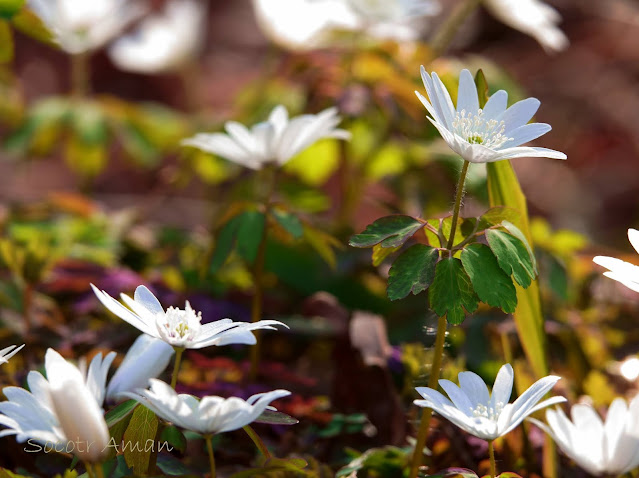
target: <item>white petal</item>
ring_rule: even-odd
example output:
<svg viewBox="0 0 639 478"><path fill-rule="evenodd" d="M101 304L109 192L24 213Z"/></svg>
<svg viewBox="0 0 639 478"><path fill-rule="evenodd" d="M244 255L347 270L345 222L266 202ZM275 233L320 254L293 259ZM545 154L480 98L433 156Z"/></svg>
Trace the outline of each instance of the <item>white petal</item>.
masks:
<svg viewBox="0 0 639 478"><path fill-rule="evenodd" d="M628 237L635 251L639 253L639 231L635 229L630 228L629 230L628 228Z"/></svg>
<svg viewBox="0 0 639 478"><path fill-rule="evenodd" d="M460 72L457 105L457 112L466 111L466 112L475 115L479 110L479 102L477 89L472 75L469 70L465 69Z"/></svg>
<svg viewBox="0 0 639 478"><path fill-rule="evenodd" d="M447 394L455 406L463 413L471 417L473 410L473 405L465 393L456 385L450 381L441 379L439 383L442 388Z"/></svg>
<svg viewBox="0 0 639 478"><path fill-rule="evenodd" d="M474 409L480 404L488 406L490 399L488 390L484 382L479 375L469 371L459 373L458 377L459 383L461 388L468 397Z"/></svg>
<svg viewBox="0 0 639 478"><path fill-rule="evenodd" d="M135 314L121 304L103 291L98 290L92 283L91 286L95 294L103 305L110 311L119 317L143 332L156 337L158 336L154 326L153 326L141 317Z"/></svg>
<svg viewBox="0 0 639 478"><path fill-rule="evenodd" d="M539 100L531 97L520 101L514 104L505 111L500 117L496 118L499 121L503 120L505 123L506 129L505 127L504 135L508 136L511 131L528 123L538 110L541 104Z"/></svg>
<svg viewBox="0 0 639 478"><path fill-rule="evenodd" d="M164 313L164 309L159 301L151 291L144 285L141 285L136 288L134 295L134 300L138 302L154 315Z"/></svg>
<svg viewBox="0 0 639 478"><path fill-rule="evenodd" d="M483 109L484 114L486 118L496 118L500 116L506 111L507 105L508 96L507 92L503 90L499 90L492 95L488 100L485 105Z"/></svg>
<svg viewBox="0 0 639 478"><path fill-rule="evenodd" d="M565 160L567 157L564 153L546 148L536 147L514 147L498 151L497 156L489 162L507 159L514 159L524 157L530 158L537 157Z"/></svg>
<svg viewBox="0 0 639 478"><path fill-rule="evenodd" d="M505 149L515 147L534 140L552 130L550 125L543 123L530 123L515 129L508 133L509 140L504 143L499 149Z"/></svg>
<svg viewBox="0 0 639 478"><path fill-rule="evenodd" d="M495 380L491 396L491 403L494 410L499 402L504 406L509 403L512 392L514 377L514 373L511 364L505 364L500 369Z"/></svg>

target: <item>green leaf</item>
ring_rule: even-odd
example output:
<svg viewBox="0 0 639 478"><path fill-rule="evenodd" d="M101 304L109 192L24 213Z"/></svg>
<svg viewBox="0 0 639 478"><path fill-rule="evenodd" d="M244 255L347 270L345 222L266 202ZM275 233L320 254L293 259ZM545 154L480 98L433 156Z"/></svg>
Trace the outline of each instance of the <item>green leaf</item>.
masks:
<svg viewBox="0 0 639 478"><path fill-rule="evenodd" d="M506 220L504 220L501 225L511 234L521 241L524 245L527 251L534 270L535 276L538 274L537 265L535 255L526 237L520 229L510 222Z"/></svg>
<svg viewBox="0 0 639 478"><path fill-rule="evenodd" d="M107 412L105 416L106 423L109 428L128 416L128 415L132 413L134 409L139 403L135 400L127 400Z"/></svg>
<svg viewBox="0 0 639 478"><path fill-rule="evenodd" d="M295 215L289 212L276 209L272 211L273 216L275 219L293 238L298 239L302 237L304 233L303 226L299 218Z"/></svg>
<svg viewBox="0 0 639 478"><path fill-rule="evenodd" d="M186 449L187 441L184 435L178 428L173 425L168 426L164 427L160 435L160 442L167 444L183 453Z"/></svg>
<svg viewBox="0 0 639 478"><path fill-rule="evenodd" d="M496 258L492 253L490 248L482 244L471 244L462 251L460 259L461 259L463 266L471 281L474 289L481 301L493 307L497 307L508 313L512 313L516 310L517 300L516 290L509 275L506 275L500 267Z"/></svg>
<svg viewBox="0 0 639 478"><path fill-rule="evenodd" d="M475 82L478 94L479 103L481 108L485 108L484 107L487 102L489 98L489 89L487 80L484 74L482 69L479 69L475 77Z"/></svg>
<svg viewBox="0 0 639 478"><path fill-rule="evenodd" d="M408 239L420 229L424 227L423 223L412 217L403 215L384 216L368 226L362 233L352 236L349 242L352 247L364 248L373 246L380 243L382 247L391 248L400 246L405 243Z"/></svg>
<svg viewBox="0 0 639 478"><path fill-rule="evenodd" d="M395 261L390 269L389 274L387 293L389 299L394 300L401 299L412 293L416 295L425 290L430 286L435 276L435 270L439 255L438 250L432 247L421 244L415 244L402 253Z"/></svg>
<svg viewBox="0 0 639 478"><path fill-rule="evenodd" d="M240 222L240 216L235 216L224 225L219 232L215 245L215 249L211 261L209 269L211 274L214 274L225 262L233 248Z"/></svg>
<svg viewBox="0 0 639 478"><path fill-rule="evenodd" d="M41 42L52 44L54 43L53 35L40 18L30 10L26 8L21 8L13 17L11 21L14 27L21 32Z"/></svg>
<svg viewBox="0 0 639 478"><path fill-rule="evenodd" d="M441 471L434 475L427 475L427 478L478 478L478 475L473 471L468 469L458 468L450 468Z"/></svg>
<svg viewBox="0 0 639 478"><path fill-rule="evenodd" d="M126 464L133 470L136 475L145 475L148 471L152 452L155 447L155 439L159 422L155 414L150 410L143 406L138 406L134 412L128 427L124 435L124 443L122 447L124 453Z"/></svg>
<svg viewBox="0 0 639 478"><path fill-rule="evenodd" d="M494 229L490 229L486 231L486 238L491 249L496 257L500 267L508 276L512 275L517 283L525 288L529 287L536 275L535 268L528 250L523 242L518 238L508 233Z"/></svg>
<svg viewBox="0 0 639 478"><path fill-rule="evenodd" d="M252 263L255 261L259 247L263 237L265 229L265 217L263 213L255 210L250 210L243 213L239 216L240 222L237 232L237 248L239 253L247 262Z"/></svg>
<svg viewBox="0 0 639 478"><path fill-rule="evenodd" d="M383 248L380 244L376 244L373 248L372 257L372 265L376 267L382 264L385 259L394 253L398 251L401 247L391 248Z"/></svg>
<svg viewBox="0 0 639 478"><path fill-rule="evenodd" d="M472 284L459 259L449 257L442 260L437 264L435 278L429 290L430 307L441 317L446 315L447 321L452 324L457 325L462 323L465 317L464 309L469 313L474 312L477 308L479 300L473 289Z"/></svg>
<svg viewBox="0 0 639 478"><path fill-rule="evenodd" d="M21 10L25 3L25 0L0 0L0 18L6 19L10 19L17 13Z"/></svg>
<svg viewBox="0 0 639 478"><path fill-rule="evenodd" d="M281 425L293 425L299 423L299 420L284 413L278 411L270 410L266 410L254 421L258 423Z"/></svg>
<svg viewBox="0 0 639 478"><path fill-rule="evenodd" d="M480 223L479 226L480 229L485 229L492 226L500 225L502 222L507 221L511 223L519 221L521 218L521 214L515 208L498 206L491 208L479 218Z"/></svg>
<svg viewBox="0 0 639 478"><path fill-rule="evenodd" d="M14 45L13 36L8 22L0 17L0 64L9 62L13 59L14 53Z"/></svg>

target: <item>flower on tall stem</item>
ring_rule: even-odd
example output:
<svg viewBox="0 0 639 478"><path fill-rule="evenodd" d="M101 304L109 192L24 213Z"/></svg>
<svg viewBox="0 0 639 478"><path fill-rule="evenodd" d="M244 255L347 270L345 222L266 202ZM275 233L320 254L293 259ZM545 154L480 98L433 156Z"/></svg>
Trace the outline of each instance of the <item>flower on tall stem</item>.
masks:
<svg viewBox="0 0 639 478"><path fill-rule="evenodd" d="M605 423L589 404L575 404L571 410L572 422L560 408L546 410L547 425L535 419L529 419L549 434L564 453L590 474L597 476L605 475L616 476L625 474L639 466L639 395L627 405L625 400L618 398L614 400L608 410Z"/></svg>
<svg viewBox="0 0 639 478"><path fill-rule="evenodd" d="M253 126L250 130L238 122L230 121L225 124L226 133L201 133L182 141L182 145L194 147L225 158L232 162L251 169L258 170L269 164L281 166L320 139L327 138L350 139L350 132L336 128L340 120L336 108L329 108L317 114L306 114L290 118L285 106L279 105L273 109L267 120Z"/></svg>
<svg viewBox="0 0 639 478"><path fill-rule="evenodd" d="M440 385L448 395L449 399L436 390L426 387L415 388L423 398L414 401L415 405L431 408L466 432L484 440L491 441L508 433L515 428L527 417L533 413L548 406L566 401L565 397L555 397L539 402L547 392L549 392L561 377L555 376L547 376L537 381L512 403L509 402L513 387L514 373L510 364L505 364L499 370L491 394L482 379L474 372L461 372L458 376L460 387L447 380L439 380Z"/></svg>
<svg viewBox="0 0 639 478"><path fill-rule="evenodd" d="M47 378L35 371L30 372L27 378L30 392L18 387L4 387L3 392L9 401L0 402L0 424L8 428L0 431L0 437L14 435L19 443L31 440L63 452L72 453L83 461L91 463L99 462L108 455L109 431L103 415L101 405L108 366L104 367L105 362L110 365L109 359L95 361L85 375L78 367L63 359L56 351L49 349L45 356L45 367Z"/></svg>
<svg viewBox="0 0 639 478"><path fill-rule="evenodd" d="M201 325L201 313L195 312L187 300L185 309L170 307L165 311L161 304L148 288L141 286L137 286L133 299L125 294L121 294L122 301L130 308L124 306L106 293L98 289L92 284L93 291L104 306L113 313L146 334L162 340L175 348L186 349L198 349L210 346L220 346L232 344L256 344L256 338L251 331L259 329L269 329L274 330L276 325L287 326L281 322L274 320L263 320L253 323L235 322L228 318Z"/></svg>
<svg viewBox="0 0 639 478"><path fill-rule="evenodd" d="M437 129L448 146L465 160L472 163L485 163L524 157L543 157L557 159L566 159L566 155L562 152L540 147L525 147L521 145L542 136L551 130L551 125L540 123L528 123L539 108L540 101L534 98L527 98L507 108L508 93L503 90L498 91L490 97L484 108L480 108L477 88L471 73L465 69L460 73L456 108L450 95L443 83L435 72L429 75L422 65L420 73L429 98L416 91L416 94L431 116L427 118Z"/></svg>
<svg viewBox="0 0 639 478"><path fill-rule="evenodd" d="M22 349L25 345L24 344L20 346L13 345L0 350L0 365L3 364L8 363L9 359L10 359Z"/></svg>
<svg viewBox="0 0 639 478"><path fill-rule="evenodd" d="M540 45L548 52L558 52L568 47L569 41L561 29L556 26L562 20L559 12L549 5L539 0L484 0L484 4L491 14L507 25L535 38Z"/></svg>
<svg viewBox="0 0 639 478"><path fill-rule="evenodd" d="M597 256L593 258L593 262L608 269L604 275L621 283L633 291L639 292L639 267L633 264L629 263L617 258L604 256ZM628 230L628 239L635 250L639 253L639 231L632 228Z"/></svg>
<svg viewBox="0 0 639 478"><path fill-rule="evenodd" d="M117 40L109 49L109 56L119 68L129 71L145 73L155 73L176 70L195 60L204 40L204 31L206 15L206 2L202 0L170 0L166 5L163 13L150 16L141 23L137 30Z"/></svg>

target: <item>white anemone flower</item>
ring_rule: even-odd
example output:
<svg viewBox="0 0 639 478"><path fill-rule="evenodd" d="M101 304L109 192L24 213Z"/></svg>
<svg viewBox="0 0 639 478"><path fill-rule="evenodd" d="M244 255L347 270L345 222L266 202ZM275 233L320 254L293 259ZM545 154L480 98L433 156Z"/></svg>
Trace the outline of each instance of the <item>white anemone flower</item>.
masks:
<svg viewBox="0 0 639 478"><path fill-rule="evenodd" d="M233 344L246 344L251 345L256 343L256 338L251 331L259 329L269 329L274 330L276 325L287 326L281 322L273 320L263 320L253 323L235 322L228 318L205 324L201 324L202 317L200 312L195 313L187 300L185 309L170 307L165 311L155 296L144 286L137 286L133 299L125 294L121 294L121 298L130 309L125 307L105 292L101 291L91 284L94 292L103 305L113 313L146 334L162 340L175 348L186 349L198 349L210 346L219 346Z"/></svg>
<svg viewBox="0 0 639 478"><path fill-rule="evenodd" d="M633 264L629 263L617 258L604 256L597 256L593 258L593 262L608 269L609 269L604 275L621 283L630 289L639 292L639 267ZM632 228L628 230L628 238L634 249L639 253L639 231Z"/></svg>
<svg viewBox="0 0 639 478"><path fill-rule="evenodd" d="M90 462L100 462L108 453L108 445L110 437L101 406L100 398L104 390L105 370L104 363L101 358L93 363L86 375L74 365L68 362L53 350L49 349L45 356L46 380L39 372L31 371L27 378L30 392L18 387L7 387L2 390L8 400L0 403L0 424L8 428L0 432L0 437L14 435L19 443L29 440L53 448L58 451L72 453L82 460Z"/></svg>
<svg viewBox="0 0 639 478"><path fill-rule="evenodd" d="M59 46L68 53L77 54L95 50L105 45L122 32L125 27L144 13L146 4L139 0L28 0L28 5L36 13L52 32Z"/></svg>
<svg viewBox="0 0 639 478"><path fill-rule="evenodd" d="M136 31L119 39L110 47L109 52L110 57L117 66L124 70L142 73L156 73L176 70L195 59L203 43L205 22L206 2L202 0L171 0L166 6L165 12L148 17L141 23Z"/></svg>
<svg viewBox="0 0 639 478"><path fill-rule="evenodd" d="M158 377L167 367L175 350L164 341L142 333L136 340L127 352L124 359L111 379L106 390L106 399L110 402L117 402L125 399L124 392L148 387L150 379Z"/></svg>
<svg viewBox="0 0 639 478"><path fill-rule="evenodd" d="M17 346L13 345L8 347L1 350L0 351L0 364L3 364L8 363L9 359L10 359L22 349L25 345L24 344L20 346Z"/></svg>
<svg viewBox="0 0 639 478"><path fill-rule="evenodd" d="M461 372L458 376L460 387L447 380L439 380L439 384L446 392L450 400L437 391L426 387L415 388L424 400L414 400L415 405L431 408L466 432L484 440L491 441L508 433L518 426L524 419L533 413L548 406L566 401L565 397L553 397L538 403L560 378L556 376L547 376L537 381L512 403L508 403L512 392L514 375L510 364L505 364L498 372L491 395L486 385L478 375L472 372Z"/></svg>
<svg viewBox="0 0 639 478"><path fill-rule="evenodd" d="M238 122L230 121L224 125L228 134L216 133L201 133L182 141L182 145L195 147L199 149L225 158L240 165L257 170L268 164L273 163L281 166L320 139L327 138L350 139L350 132L336 128L340 120L336 108L329 108L317 114L306 114L289 119L288 112L284 106L280 105L273 109L267 121L256 124L250 130Z"/></svg>
<svg viewBox="0 0 639 478"><path fill-rule="evenodd" d="M539 108L540 102L535 98L527 98L507 108L508 93L503 90L498 91L490 97L483 109L479 107L478 92L472 75L466 68L460 72L456 109L449 93L439 77L434 71L430 76L422 65L421 76L428 95L428 99L416 91L415 93L431 115L428 119L438 130L442 137L451 149L465 160L474 163L484 163L523 157L542 157L558 159L566 159L566 155L562 152L540 147L526 147L520 146L541 136L552 130L550 125L541 123L528 123Z"/></svg>
<svg viewBox="0 0 639 478"><path fill-rule="evenodd" d="M575 404L571 410L572 422L561 409L545 411L548 426L534 419L530 420L551 435L563 452L590 474L595 475L619 476L629 472L639 466L639 395L627 405L624 399L618 398L612 401L604 423L595 410L589 404Z"/></svg>
<svg viewBox="0 0 639 478"><path fill-rule="evenodd" d="M501 22L532 37L548 52L558 52L568 47L569 41L561 29L556 26L561 22L561 17L558 11L540 0L484 0L484 6Z"/></svg>
<svg viewBox="0 0 639 478"><path fill-rule="evenodd" d="M156 379L152 379L150 389L126 394L136 400L153 411L160 417L182 428L205 435L211 435L236 430L252 423L267 409L272 401L290 395L289 391L279 390L253 395L246 400L236 397L225 398L217 396L209 396L199 399L189 394L177 394L168 384Z"/></svg>

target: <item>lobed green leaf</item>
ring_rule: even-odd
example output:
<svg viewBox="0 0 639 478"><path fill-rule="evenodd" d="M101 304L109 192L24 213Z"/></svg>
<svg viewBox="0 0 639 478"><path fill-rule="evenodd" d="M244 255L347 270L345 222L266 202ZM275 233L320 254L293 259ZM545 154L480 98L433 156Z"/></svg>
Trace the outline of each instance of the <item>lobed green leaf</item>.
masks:
<svg viewBox="0 0 639 478"><path fill-rule="evenodd" d="M461 324L465 317L465 311L469 313L474 312L477 308L479 300L474 290L470 279L464 269L462 263L459 259L450 257L441 260L436 267L435 278L429 290L430 307L441 317L445 315L449 323L456 325Z"/></svg>
<svg viewBox="0 0 639 478"><path fill-rule="evenodd" d="M416 295L425 290L431 285L435 276L436 265L439 258L439 254L438 250L432 247L421 244L415 244L400 255L393 264L389 272L387 295L392 300L402 299L412 293Z"/></svg>
<svg viewBox="0 0 639 478"><path fill-rule="evenodd" d="M401 246L420 229L424 227L423 223L412 217L403 215L384 216L368 226L362 233L352 236L349 242L350 246L361 248L371 247L378 244L386 248L392 248Z"/></svg>
<svg viewBox="0 0 639 478"><path fill-rule="evenodd" d="M489 229L486 233L487 240L490 247L496 257L500 267L508 276L512 275L517 283L526 289L531 284L536 275L536 269L533 263L529 252L524 243L518 238L501 230Z"/></svg>
<svg viewBox="0 0 639 478"><path fill-rule="evenodd" d="M155 447L155 439L159 423L158 419L154 412L143 406L138 406L135 410L125 433L123 449L126 463L133 470L136 475L144 475L148 472L149 468L152 451ZM153 447L148 446L153 442Z"/></svg>

